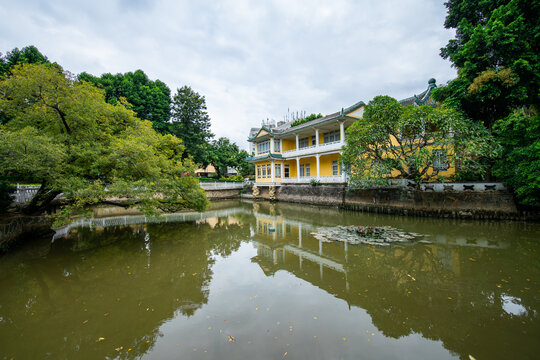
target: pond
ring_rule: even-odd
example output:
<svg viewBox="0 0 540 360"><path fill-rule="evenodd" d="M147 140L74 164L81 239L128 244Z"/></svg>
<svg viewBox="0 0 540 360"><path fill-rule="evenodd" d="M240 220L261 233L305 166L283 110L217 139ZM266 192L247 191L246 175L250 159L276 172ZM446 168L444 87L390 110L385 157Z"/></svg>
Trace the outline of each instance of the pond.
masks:
<svg viewBox="0 0 540 360"><path fill-rule="evenodd" d="M202 214L182 214L155 220L142 217L119 216L65 229L54 237L28 239L0 257L0 359L134 359L470 359L534 359L540 352L540 223L490 222L401 217L340 211L330 208L280 203L228 201L214 204L213 208ZM382 246L321 241L314 234L319 229L340 225L386 226L421 235L421 240Z"/></svg>

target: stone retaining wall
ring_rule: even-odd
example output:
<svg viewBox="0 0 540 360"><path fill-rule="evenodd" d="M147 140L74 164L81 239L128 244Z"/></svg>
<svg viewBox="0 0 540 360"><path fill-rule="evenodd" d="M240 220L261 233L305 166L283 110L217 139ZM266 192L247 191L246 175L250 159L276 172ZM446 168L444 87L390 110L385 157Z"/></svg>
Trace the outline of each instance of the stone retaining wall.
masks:
<svg viewBox="0 0 540 360"><path fill-rule="evenodd" d="M517 207L511 193L504 191L495 191L475 192L469 191L435 192L395 187L387 188L351 190L342 185L323 185L319 186L303 185L286 185L278 187L257 186L257 191L253 195L254 199L274 200L319 205L328 205L350 210L403 215L441 217L471 219L506 219L540 221L540 213L536 211L523 211ZM271 196L274 190L276 195Z"/></svg>
<svg viewBox="0 0 540 360"><path fill-rule="evenodd" d="M240 189L205 189L206 195L209 200L228 199L234 198L238 198L239 196Z"/></svg>

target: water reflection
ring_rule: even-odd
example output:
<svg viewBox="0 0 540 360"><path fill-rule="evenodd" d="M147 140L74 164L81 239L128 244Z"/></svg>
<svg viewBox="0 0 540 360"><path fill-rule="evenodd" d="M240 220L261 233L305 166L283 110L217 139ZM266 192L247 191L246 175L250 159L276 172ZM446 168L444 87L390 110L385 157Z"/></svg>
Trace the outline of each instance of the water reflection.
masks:
<svg viewBox="0 0 540 360"><path fill-rule="evenodd" d="M253 259L268 276L281 270L285 270L343 300L351 307L356 306L365 309L372 317L373 324L388 337L398 338L419 332L425 338L441 340L446 348L464 357L468 354L476 354L481 358L515 357L518 353L527 358L536 356L538 345L530 340L540 338L538 318L538 294L537 225L486 223L473 222L466 224L460 222L425 219L406 221L400 218L364 216L360 223L354 215L305 206L300 213L289 214L288 205L278 209L272 204L254 206L256 220L254 240L258 243L257 254ZM310 234L321 224L385 224L424 234L428 244L400 244L389 247L355 246L337 242L327 243L316 239ZM317 223L302 221L302 217L317 218ZM520 237L514 237L520 228L530 230L519 232Z"/></svg>
<svg viewBox="0 0 540 360"><path fill-rule="evenodd" d="M347 311L336 313L339 303L346 303L349 314L360 308L370 316L370 322L386 337L383 343L391 348L394 339L407 339L412 333L441 343L451 356L485 358L534 358L540 349L536 340L540 338L539 303L538 224L501 223L407 218L365 214L289 204L222 202L206 213L168 219L164 222L127 216L113 216L67 229L51 244L50 239L37 239L0 258L0 344L3 358L124 358L174 356L196 357L189 349L163 350L160 339L194 332L192 318L207 319L212 293L217 291L215 270L217 262L232 261L220 267L227 275L253 282L221 289L211 311L225 312L232 302L241 314L255 306L243 307L238 298L253 298L254 288L265 289L266 301L276 303L270 314L278 318L305 311L305 301L297 301L292 286L300 280L311 287L302 291L313 295L318 288L330 295L316 300L336 318L318 322L319 330L341 328L346 333L364 332L365 323L349 324L340 319L348 318ZM425 235L426 244L401 244L385 247L320 242L311 235L319 226L350 225L387 225ZM211 338L203 338L215 351L211 357L245 357L249 348L256 348L259 356L266 357L275 346L272 338L263 344L246 344L224 348L227 340L217 343ZM316 339L331 355L355 358L363 354L371 358L381 356L382 350L351 345L345 353L342 346L325 339ZM297 346L295 356L318 357L317 347L305 345L314 339L307 329L286 342ZM263 330L260 322L248 318L234 333L238 339ZM248 256L251 262L237 270L240 247L245 241L256 247ZM270 299L280 293L272 288L274 278L289 282L290 296ZM411 343L392 356L416 354ZM287 350L275 347L280 357Z"/></svg>

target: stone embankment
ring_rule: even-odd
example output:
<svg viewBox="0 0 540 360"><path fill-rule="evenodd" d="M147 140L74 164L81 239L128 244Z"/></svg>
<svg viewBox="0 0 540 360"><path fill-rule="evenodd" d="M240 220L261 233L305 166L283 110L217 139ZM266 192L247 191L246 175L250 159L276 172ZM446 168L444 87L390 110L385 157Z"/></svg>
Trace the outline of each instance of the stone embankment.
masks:
<svg viewBox="0 0 540 360"><path fill-rule="evenodd" d="M287 185L278 187L266 186L254 187L253 198L260 199L332 206L350 210L402 215L470 219L522 220L535 221L540 221L540 213L536 211L528 211L521 209L517 206L511 193L504 190L482 191L429 191L400 187L395 187L371 189L349 189L344 185L323 185L319 186L303 185Z"/></svg>

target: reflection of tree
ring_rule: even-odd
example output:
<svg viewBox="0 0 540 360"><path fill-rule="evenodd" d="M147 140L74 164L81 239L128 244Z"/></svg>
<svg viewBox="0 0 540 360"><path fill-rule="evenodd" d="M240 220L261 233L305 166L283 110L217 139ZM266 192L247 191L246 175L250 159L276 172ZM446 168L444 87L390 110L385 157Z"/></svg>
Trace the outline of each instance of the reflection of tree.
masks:
<svg viewBox="0 0 540 360"><path fill-rule="evenodd" d="M67 240L55 242L46 259L25 260L15 268L0 265L0 329L4 355L25 358L71 358L76 353L97 358L112 357L133 358L142 355L155 344L161 324L178 315L191 316L208 301L208 286L212 276L213 254L226 255L237 249L243 239L249 239L249 228L240 222L229 224L226 218L220 218L214 229L207 223L188 223L137 225L90 230L80 229ZM32 345L25 348L21 346L21 341ZM104 342L95 343L101 337L105 338ZM124 349L119 352L114 350L120 346Z"/></svg>
<svg viewBox="0 0 540 360"><path fill-rule="evenodd" d="M537 290L540 270L535 253L530 251L539 247L530 243L529 235L518 223L515 228L489 223L484 226L480 223L473 225L465 222L443 227L437 232L433 231L437 221L421 221L420 226L428 236L446 234L447 238L463 238L467 246L424 244L396 245L389 247L349 246L346 252L342 243L324 243L321 255L318 241L304 231L300 247L297 225L293 225L292 236L283 236L276 239L262 233L255 235L259 246L258 255L252 259L270 276L280 270L286 270L337 297L346 300L349 305L361 307L371 315L373 323L387 336L398 338L419 332L425 338L442 341L446 348L465 357L472 353L479 358L493 358L493 355L510 358L532 358L540 350L538 345L531 346L531 339L540 338L538 299L532 292ZM508 245L503 249L474 246L475 242L468 242L470 238L497 238ZM513 299L524 309L521 314L511 314L504 310L504 299ZM309 212L318 210L303 208L294 215L295 219L310 217ZM284 212L280 204L276 211L288 221L289 217L286 212L295 205L287 205ZM409 219L401 228L412 229L417 219ZM512 243L512 235L520 234L521 241ZM309 256L299 257L300 250L313 255L311 261ZM342 214L343 218L332 221L343 222L350 215ZM330 265L329 261L339 263L343 269ZM316 219L315 224L328 221ZM305 220L306 227L314 222ZM260 206L260 212L264 214L264 206Z"/></svg>

